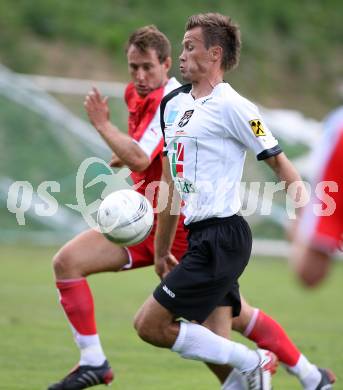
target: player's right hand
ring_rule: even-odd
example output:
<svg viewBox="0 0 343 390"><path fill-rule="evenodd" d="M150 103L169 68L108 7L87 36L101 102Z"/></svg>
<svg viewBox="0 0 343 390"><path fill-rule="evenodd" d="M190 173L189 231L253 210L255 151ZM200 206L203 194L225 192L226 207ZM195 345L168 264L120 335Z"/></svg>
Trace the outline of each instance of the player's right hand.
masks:
<svg viewBox="0 0 343 390"><path fill-rule="evenodd" d="M120 168L124 166L124 164L120 158L113 152L112 155L111 159L109 163L110 166L116 168Z"/></svg>
<svg viewBox="0 0 343 390"><path fill-rule="evenodd" d="M108 103L108 97L103 98L97 88L93 87L91 91L87 94L85 98L84 105L90 121L97 130L101 130L101 128L105 126L109 122L110 114Z"/></svg>

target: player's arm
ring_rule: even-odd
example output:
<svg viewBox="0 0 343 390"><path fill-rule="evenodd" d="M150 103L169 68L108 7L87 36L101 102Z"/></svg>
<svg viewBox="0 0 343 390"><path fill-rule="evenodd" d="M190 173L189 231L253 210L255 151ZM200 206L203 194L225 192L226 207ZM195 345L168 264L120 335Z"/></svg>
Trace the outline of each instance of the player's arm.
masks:
<svg viewBox="0 0 343 390"><path fill-rule="evenodd" d="M261 118L260 113L256 105L241 97L230 100L230 106L225 106L226 110L222 114L227 118L228 124L228 132L247 148L253 151L258 161L264 161L270 166L277 176L280 181L285 182L285 189L287 194L293 202L293 206L298 216L302 208L308 201L308 197L306 188L299 174L283 152L273 135Z"/></svg>
<svg viewBox="0 0 343 390"><path fill-rule="evenodd" d="M326 252L301 241L302 240L296 239L292 248L292 254L290 258L290 261L300 281L307 287L315 287L322 281L323 281L329 272L331 263L331 253Z"/></svg>
<svg viewBox="0 0 343 390"><path fill-rule="evenodd" d="M254 152L258 161L264 161L270 166L277 176L279 180L285 182L287 193L293 201L295 208L299 211L301 204L305 204L308 200L308 196L303 181L293 165L282 151L277 141L262 119L259 111L256 105L241 97L237 98L232 100L230 106L226 106L226 111L222 114L227 118L229 125L229 134L234 137L247 148Z"/></svg>
<svg viewBox="0 0 343 390"><path fill-rule="evenodd" d="M157 274L162 278L177 264L177 260L171 253L171 247L174 239L180 212L180 203L181 201L178 193L176 190L171 176L169 162L167 157L163 157L163 161L162 176L159 190L158 205L157 226L155 238L155 269Z"/></svg>
<svg viewBox="0 0 343 390"><path fill-rule="evenodd" d="M86 110L90 121L120 161L126 165L132 170L137 172L144 171L150 164L150 158L136 142L129 136L121 132L115 125L110 122L110 114L107 97L103 98L95 87L86 97L84 104Z"/></svg>
<svg viewBox="0 0 343 390"><path fill-rule="evenodd" d="M302 209L303 208L298 205L305 206L308 201L308 194L305 187L301 177L297 171L294 166L283 152L282 152L274 156L264 159L265 163L273 170L279 179L281 181L285 182L285 189L287 194L293 201L297 211L298 216Z"/></svg>
<svg viewBox="0 0 343 390"><path fill-rule="evenodd" d="M337 111L326 123L327 129L324 133L323 138L319 144L314 155L317 159L313 160L315 165L314 170L317 174L317 178L313 184L313 189L310 202L305 209L298 228L296 238L294 242L292 254L290 261L302 283L308 287L315 287L325 278L330 269L331 259L334 253L338 249L342 251L343 227L343 178L342 174L343 150L343 120L337 121L335 116L341 111ZM330 190L330 183L335 184L336 188ZM326 158L321 160L317 157L324 155L326 154Z"/></svg>

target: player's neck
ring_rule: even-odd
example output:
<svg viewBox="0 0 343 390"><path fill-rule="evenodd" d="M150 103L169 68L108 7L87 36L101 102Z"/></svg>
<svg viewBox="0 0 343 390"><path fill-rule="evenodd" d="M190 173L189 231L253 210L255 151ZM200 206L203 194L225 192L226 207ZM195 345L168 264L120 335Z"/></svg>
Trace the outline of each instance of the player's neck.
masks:
<svg viewBox="0 0 343 390"><path fill-rule="evenodd" d="M216 76L212 76L208 75L196 81L192 81L192 89L191 93L194 99L198 99L208 95L211 94L216 85L223 82L223 75L221 74L217 74Z"/></svg>

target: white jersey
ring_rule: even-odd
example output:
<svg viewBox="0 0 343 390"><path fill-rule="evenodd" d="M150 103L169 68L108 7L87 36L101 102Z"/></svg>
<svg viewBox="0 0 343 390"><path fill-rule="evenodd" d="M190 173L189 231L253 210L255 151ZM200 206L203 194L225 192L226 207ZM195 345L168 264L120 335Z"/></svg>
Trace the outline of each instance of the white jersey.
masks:
<svg viewBox="0 0 343 390"><path fill-rule="evenodd" d="M239 190L247 148L251 149L260 160L279 154L281 150L277 141L263 122L256 106L248 100L239 95L227 82L216 85L210 95L197 99L193 98L191 94L191 85L185 85L171 92L161 102L161 126L164 131L165 143L165 153L169 158L172 176L176 187L180 194L183 201L183 212L185 216L185 224L215 217L227 217L235 214L239 211L241 206Z"/></svg>

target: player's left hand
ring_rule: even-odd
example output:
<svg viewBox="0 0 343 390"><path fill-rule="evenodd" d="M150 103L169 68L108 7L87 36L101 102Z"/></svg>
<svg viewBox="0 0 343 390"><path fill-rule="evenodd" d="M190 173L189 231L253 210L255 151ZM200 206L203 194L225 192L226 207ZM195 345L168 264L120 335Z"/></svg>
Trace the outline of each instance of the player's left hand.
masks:
<svg viewBox="0 0 343 390"><path fill-rule="evenodd" d="M102 97L99 91L96 87L93 87L91 91L87 94L85 98L84 105L90 121L96 129L100 130L103 127L109 122L110 115L110 111L108 105L108 97Z"/></svg>
<svg viewBox="0 0 343 390"><path fill-rule="evenodd" d="M165 278L166 276L178 263L177 259L170 253L169 253L164 256L158 257L155 258L155 270L157 274L160 278L161 280Z"/></svg>

